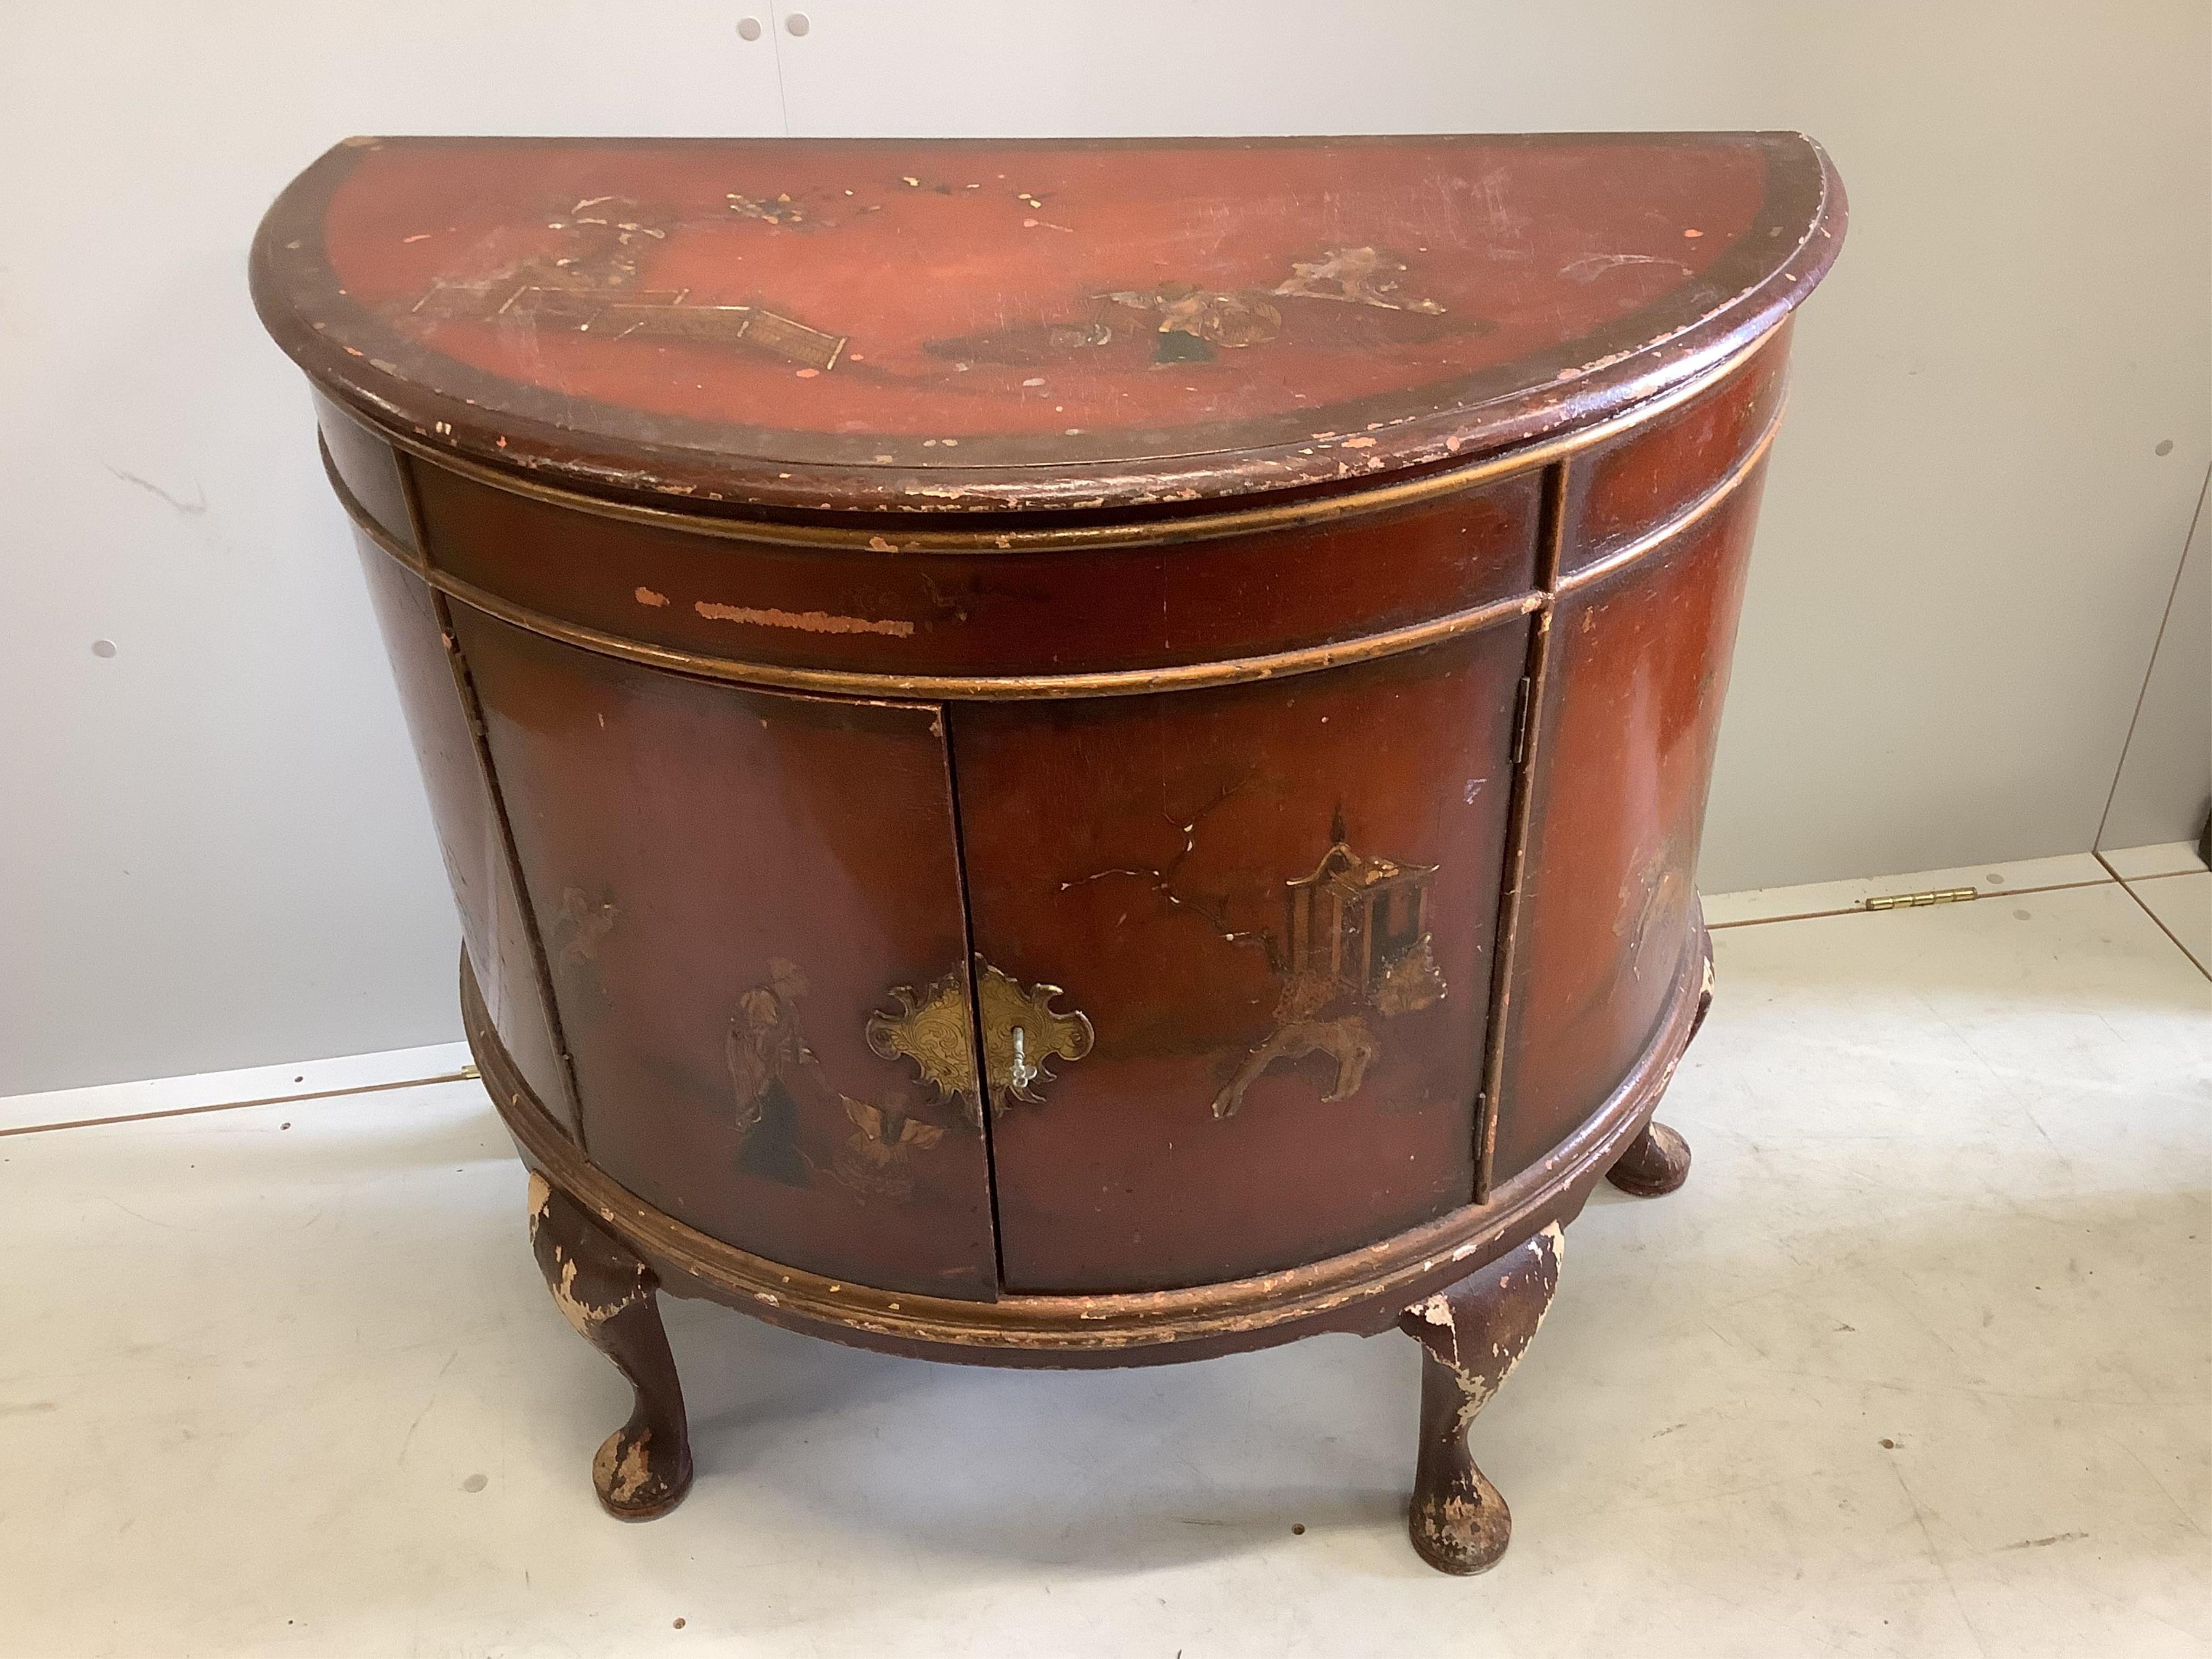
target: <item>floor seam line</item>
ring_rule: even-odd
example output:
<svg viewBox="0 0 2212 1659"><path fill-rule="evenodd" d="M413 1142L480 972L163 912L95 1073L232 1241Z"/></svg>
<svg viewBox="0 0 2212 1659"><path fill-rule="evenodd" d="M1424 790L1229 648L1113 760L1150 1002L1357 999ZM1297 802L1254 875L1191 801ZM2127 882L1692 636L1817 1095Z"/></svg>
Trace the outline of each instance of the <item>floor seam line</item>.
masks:
<svg viewBox="0 0 2212 1659"><path fill-rule="evenodd" d="M354 1095L386 1092L452 1082L476 1080L472 1072L458 1071L418 1078L236 1101L231 1101L0 1128L0 1138L249 1109L276 1104L312 1102Z"/></svg>
<svg viewBox="0 0 2212 1659"><path fill-rule="evenodd" d="M2129 882L2115 878L2131 900L2166 937L2198 973L2212 981L2212 964L2199 961L2197 957ZM2108 869L2112 867L2098 854L2099 860Z"/></svg>

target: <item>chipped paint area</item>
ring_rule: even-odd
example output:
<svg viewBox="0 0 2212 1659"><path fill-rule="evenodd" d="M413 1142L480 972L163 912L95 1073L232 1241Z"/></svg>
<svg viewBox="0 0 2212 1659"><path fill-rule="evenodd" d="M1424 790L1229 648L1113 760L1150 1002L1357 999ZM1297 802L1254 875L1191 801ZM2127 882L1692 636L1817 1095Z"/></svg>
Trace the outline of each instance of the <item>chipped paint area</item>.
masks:
<svg viewBox="0 0 2212 1659"><path fill-rule="evenodd" d="M639 1301L644 1293L642 1285L635 1282L612 1303L597 1304L576 1293L579 1264L566 1246L556 1241L550 1249L556 1271L547 1275L549 1290L566 1321L580 1334L592 1340L600 1326ZM543 1174L532 1169L528 1176L527 1206L530 1235L534 1243L549 1217L553 1190Z"/></svg>
<svg viewBox="0 0 2212 1659"><path fill-rule="evenodd" d="M532 1168L528 1174L526 1202L530 1235L534 1239L540 1225L549 1212L551 1188L543 1174Z"/></svg>
<svg viewBox="0 0 2212 1659"><path fill-rule="evenodd" d="M656 1483L650 1465L650 1431L642 1431L626 1443L620 1431L606 1438L593 1458L594 1484L608 1503L617 1507L632 1507Z"/></svg>
<svg viewBox="0 0 2212 1659"><path fill-rule="evenodd" d="M1328 300L1389 310L1404 310L1441 315L1446 307L1428 298L1411 299L1401 295L1398 278L1407 270L1407 264L1372 246L1331 248L1317 261L1292 261L1292 276L1271 290L1275 295Z"/></svg>
<svg viewBox="0 0 2212 1659"><path fill-rule="evenodd" d="M1402 1323L1425 1351L1420 1449L1409 1522L1414 1547L1431 1565L1455 1575L1480 1572L1496 1564L1510 1540L1511 1518L1504 1499L1470 1456L1466 1437L1474 1419L1514 1369L1544 1320L1557 1285L1564 1228L1556 1220L1508 1255L1493 1261L1467 1279L1407 1309Z"/></svg>
<svg viewBox="0 0 2212 1659"><path fill-rule="evenodd" d="M598 962L599 945L614 929L620 911L605 892L595 897L574 886L564 889L561 909L552 919L549 931L557 946L557 960L565 968Z"/></svg>
<svg viewBox="0 0 2212 1659"><path fill-rule="evenodd" d="M821 611L792 612L777 609L737 606L702 600L696 603L694 609L702 618L829 635L878 635L904 638L914 635L915 623L904 619L875 619L842 616Z"/></svg>
<svg viewBox="0 0 2212 1659"><path fill-rule="evenodd" d="M1427 1344L1437 1359L1455 1371L1465 1395L1462 1421L1468 1421L1498 1391L1527 1349L1548 1313L1564 1251L1563 1224L1554 1220L1511 1255L1480 1271L1484 1277L1495 1276L1495 1294L1509 1299L1525 1288L1544 1287L1534 1314L1524 1330L1509 1330L1504 1340L1489 1340L1486 1353L1471 1352L1462 1346L1473 1333L1462 1329L1453 1312L1449 1291L1439 1292L1408 1310L1408 1315L1444 1333L1444 1350Z"/></svg>
<svg viewBox="0 0 2212 1659"><path fill-rule="evenodd" d="M1680 261L1632 252L1589 255L1573 260L1560 268L1560 275L1568 280L1587 285L1618 269L1639 265L1656 265L1673 268L1686 277L1695 275L1691 267Z"/></svg>
<svg viewBox="0 0 2212 1659"><path fill-rule="evenodd" d="M1544 152L1578 158L1566 173L1523 164L1526 141L1395 139L1345 155L1304 144L1269 155L1144 146L1021 192L982 179L933 179L919 150L891 151L915 173L853 166L858 151L803 156L732 147L726 167L696 168L648 147L517 168L468 140L395 155L341 194L322 173L288 198L264 246L305 330L324 330L311 369L343 350L434 386L455 357L480 373L480 417L441 422L435 441L592 489L850 509L1028 511L1042 504L1035 467L1116 469L1106 485L1116 503L1246 493L1420 465L1466 447L1517 442L1681 383L1712 341L1732 349L1817 281L1841 235L1844 202L1808 142L1773 135L1659 140L1644 166L1665 168L1664 210L1640 198L1641 166L1610 142L1587 161L1622 183L1618 193L1576 186L1588 140L1545 138ZM951 279L842 316L836 272L871 265L859 235L941 252ZM950 451L966 475L931 501L851 470L866 451L882 467L939 418L975 420ZM1309 422L1376 416L1349 464L1268 453ZM422 429L434 412L400 386L364 384L350 360L327 364L348 393ZM404 210L422 171L474 178L443 224ZM660 440L667 419L726 425L710 465ZM1030 268L1036 229L1071 235L1048 270ZM1194 421L1207 441L1120 445L1116 434L1182 434ZM1486 211L1438 211L1442 176ZM1250 427L1240 441L1218 444L1210 423L1230 415ZM557 402L560 412L514 435L497 428ZM310 314L332 288L350 302L340 318ZM578 430L605 439L599 462L575 452ZM1502 289L1482 268L1502 259L1522 267ZM1577 385L1633 358L1633 372Z"/></svg>
<svg viewBox="0 0 2212 1659"><path fill-rule="evenodd" d="M637 603L641 605L655 608L665 607L671 603L668 596L644 586L640 586L635 589L635 597Z"/></svg>
<svg viewBox="0 0 2212 1659"><path fill-rule="evenodd" d="M549 1288L563 1316L578 1333L590 1340L598 1328L639 1300L635 1293L625 1295L611 1304L594 1304L577 1295L575 1289L579 1265L565 1249L556 1244L553 1249L559 1275L549 1281Z"/></svg>

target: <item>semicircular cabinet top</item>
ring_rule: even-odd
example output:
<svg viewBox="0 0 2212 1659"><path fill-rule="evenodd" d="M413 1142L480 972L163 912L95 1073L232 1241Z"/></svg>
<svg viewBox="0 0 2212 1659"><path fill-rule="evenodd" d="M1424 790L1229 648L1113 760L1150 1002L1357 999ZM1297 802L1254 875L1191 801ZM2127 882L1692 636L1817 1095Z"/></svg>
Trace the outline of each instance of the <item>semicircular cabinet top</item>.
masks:
<svg viewBox="0 0 2212 1659"><path fill-rule="evenodd" d="M572 489L700 509L1120 509L1348 483L1492 451L1599 420L1698 374L1775 323L1832 262L1844 215L1841 187L1820 147L1797 133L1118 141L349 139L312 166L271 208L253 251L253 293L267 326L310 374L366 417L421 443Z"/></svg>

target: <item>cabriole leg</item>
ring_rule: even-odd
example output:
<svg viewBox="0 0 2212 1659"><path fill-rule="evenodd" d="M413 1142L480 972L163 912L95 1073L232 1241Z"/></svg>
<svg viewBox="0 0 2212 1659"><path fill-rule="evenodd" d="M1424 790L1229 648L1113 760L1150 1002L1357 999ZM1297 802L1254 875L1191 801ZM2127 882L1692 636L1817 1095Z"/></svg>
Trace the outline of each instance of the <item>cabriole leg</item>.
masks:
<svg viewBox="0 0 2212 1659"><path fill-rule="evenodd" d="M614 1363L633 1385L636 1403L628 1421L607 1437L592 1460L592 1480L603 1506L619 1519L641 1521L663 1515L679 1503L691 1485L693 1468L680 1383L656 1303L657 1280L647 1265L589 1218L580 1206L533 1170L529 1183L530 1231L534 1255L557 1306L575 1330Z"/></svg>
<svg viewBox="0 0 2212 1659"><path fill-rule="evenodd" d="M1556 1223L1511 1253L1407 1311L1400 1323L1424 1349L1418 1463L1407 1524L1413 1546L1425 1560L1443 1572L1466 1575L1486 1571L1503 1555L1510 1538L1510 1517L1505 1501L1471 1458L1466 1436L1473 1419L1519 1360L1544 1317L1557 1285L1562 1235Z"/></svg>
<svg viewBox="0 0 2212 1659"><path fill-rule="evenodd" d="M1608 1170L1607 1179L1619 1189L1637 1196L1650 1197L1672 1193L1685 1182L1691 1164L1691 1153L1685 1139L1677 1131L1655 1121L1648 1123L1624 1155Z"/></svg>
<svg viewBox="0 0 2212 1659"><path fill-rule="evenodd" d="M1607 1179L1618 1188L1636 1196L1650 1197L1671 1193L1685 1184L1692 1158L1685 1139L1671 1127L1648 1121L1638 1137L1607 1171ZM1709 935L1705 942L1703 981L1698 1003L1684 1048L1694 1041L1705 1020L1713 1000L1714 979L1711 945Z"/></svg>

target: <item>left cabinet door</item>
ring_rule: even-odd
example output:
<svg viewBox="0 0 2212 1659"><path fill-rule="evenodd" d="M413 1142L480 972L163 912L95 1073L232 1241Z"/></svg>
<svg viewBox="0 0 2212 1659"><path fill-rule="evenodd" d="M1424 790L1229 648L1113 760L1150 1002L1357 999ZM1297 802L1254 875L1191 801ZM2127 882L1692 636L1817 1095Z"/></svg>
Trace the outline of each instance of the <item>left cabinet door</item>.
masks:
<svg viewBox="0 0 2212 1659"><path fill-rule="evenodd" d="M491 1023L526 1083L572 1139L577 1135L574 1094L545 1001L530 929L469 716L458 665L436 598L427 583L356 529L357 546L428 799L440 847L459 915L464 945ZM390 498L394 519L403 524L396 473Z"/></svg>
<svg viewBox="0 0 2212 1659"><path fill-rule="evenodd" d="M702 1232L780 1264L885 1289L988 1300L997 1285L988 1166L975 1074L966 937L943 718L936 706L787 696L681 677L546 639L455 603L451 612L544 947L580 1102L582 1139L590 1160L644 1200Z"/></svg>

